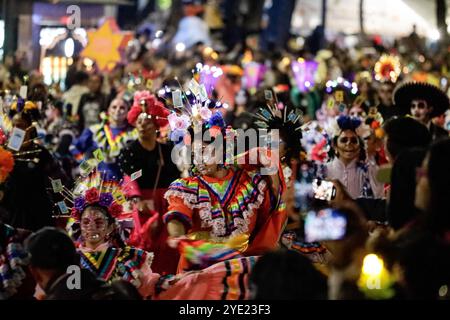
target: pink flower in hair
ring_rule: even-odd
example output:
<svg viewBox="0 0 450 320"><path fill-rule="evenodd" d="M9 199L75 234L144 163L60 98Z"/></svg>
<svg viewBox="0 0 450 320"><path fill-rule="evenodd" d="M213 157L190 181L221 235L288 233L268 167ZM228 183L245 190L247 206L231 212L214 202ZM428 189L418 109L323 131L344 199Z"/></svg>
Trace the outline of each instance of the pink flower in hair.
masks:
<svg viewBox="0 0 450 320"><path fill-rule="evenodd" d="M190 119L187 115L183 115L179 116L175 113L171 113L168 117L169 124L172 131L176 130L185 131L189 128L190 124L191 124Z"/></svg>

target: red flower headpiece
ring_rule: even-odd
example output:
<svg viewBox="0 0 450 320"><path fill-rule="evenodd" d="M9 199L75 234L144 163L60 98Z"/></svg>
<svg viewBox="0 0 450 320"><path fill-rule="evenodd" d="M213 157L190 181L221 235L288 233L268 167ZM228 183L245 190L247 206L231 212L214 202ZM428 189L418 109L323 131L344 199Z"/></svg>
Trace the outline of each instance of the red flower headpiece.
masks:
<svg viewBox="0 0 450 320"><path fill-rule="evenodd" d="M161 102L153 95L148 91L144 91L137 91L134 96L133 105L128 113L127 118L129 123L134 126L139 115L144 112L154 117L155 124L158 128L167 126L168 122L167 118L170 112L165 108L163 103Z"/></svg>
<svg viewBox="0 0 450 320"><path fill-rule="evenodd" d="M88 206L93 205L97 205L106 208L108 212L113 218L118 218L123 211L123 208L121 204L117 203L112 194L108 192L102 193L101 194L97 188L93 187L85 191L84 195L82 195L74 199L74 202L71 214L72 218L78 221L81 219L81 214Z"/></svg>

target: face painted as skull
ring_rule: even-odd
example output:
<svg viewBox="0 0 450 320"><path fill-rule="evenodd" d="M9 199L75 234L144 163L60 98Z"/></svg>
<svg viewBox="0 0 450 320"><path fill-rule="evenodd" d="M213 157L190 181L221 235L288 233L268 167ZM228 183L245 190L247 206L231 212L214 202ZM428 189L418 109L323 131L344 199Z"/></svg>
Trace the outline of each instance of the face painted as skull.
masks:
<svg viewBox="0 0 450 320"><path fill-rule="evenodd" d="M87 207L84 211L81 217L81 234L87 246L96 248L95 247L107 241L107 236L111 231L112 227L108 220L106 215L100 208L92 207Z"/></svg>

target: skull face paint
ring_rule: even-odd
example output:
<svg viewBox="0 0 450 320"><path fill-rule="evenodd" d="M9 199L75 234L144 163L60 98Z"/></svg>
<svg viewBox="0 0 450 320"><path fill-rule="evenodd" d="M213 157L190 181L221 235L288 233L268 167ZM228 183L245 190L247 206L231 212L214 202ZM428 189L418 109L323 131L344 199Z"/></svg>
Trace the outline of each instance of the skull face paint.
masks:
<svg viewBox="0 0 450 320"><path fill-rule="evenodd" d="M94 248L100 244L106 242L106 238L111 229L107 216L98 208L93 207L89 207L85 209L82 215L80 224L81 228L81 234L85 242L86 246Z"/></svg>

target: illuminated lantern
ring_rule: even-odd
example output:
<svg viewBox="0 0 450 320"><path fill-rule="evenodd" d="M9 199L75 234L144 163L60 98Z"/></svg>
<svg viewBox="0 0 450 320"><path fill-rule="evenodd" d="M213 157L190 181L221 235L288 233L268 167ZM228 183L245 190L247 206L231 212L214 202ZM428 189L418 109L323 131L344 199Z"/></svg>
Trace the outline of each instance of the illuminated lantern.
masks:
<svg viewBox="0 0 450 320"><path fill-rule="evenodd" d="M315 77L318 67L318 63L315 61L306 61L300 58L298 61L292 61L291 64L292 69L297 86L300 92L306 92L313 88L315 84Z"/></svg>
<svg viewBox="0 0 450 320"><path fill-rule="evenodd" d="M253 90L257 89L262 81L263 81L266 70L266 69L265 65L255 62L250 62L245 66L244 73L244 86L246 89Z"/></svg>

